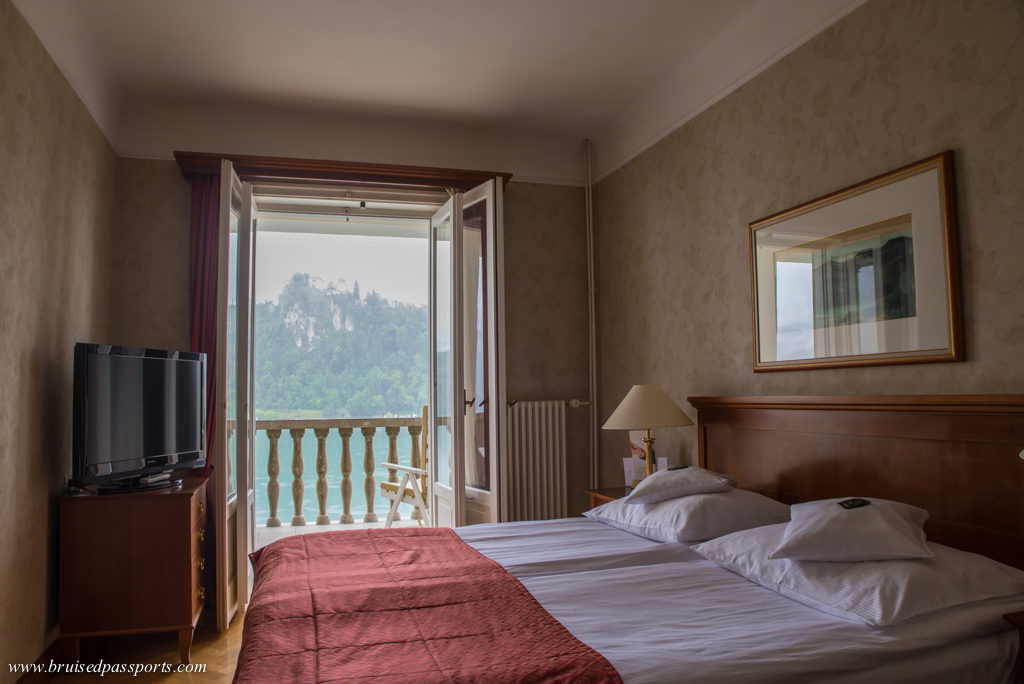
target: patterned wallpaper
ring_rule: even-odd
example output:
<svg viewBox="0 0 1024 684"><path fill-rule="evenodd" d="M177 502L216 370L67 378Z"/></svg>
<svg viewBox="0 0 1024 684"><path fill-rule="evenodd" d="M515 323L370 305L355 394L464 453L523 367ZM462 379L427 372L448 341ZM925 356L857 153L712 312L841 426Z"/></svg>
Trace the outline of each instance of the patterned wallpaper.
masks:
<svg viewBox="0 0 1024 684"><path fill-rule="evenodd" d="M1014 0L872 0L599 183L595 192L598 239L601 416L608 415L633 383L658 382L695 418L684 398L694 395L993 393L1024 391L1024 169L1024 4ZM755 220L947 149L955 150L967 362L962 363L753 374L752 335L748 224ZM659 454L679 463L696 460L695 428L658 430ZM602 484L621 484L619 458L627 448L624 434L607 433L602 436Z"/></svg>
<svg viewBox="0 0 1024 684"><path fill-rule="evenodd" d="M190 187L175 161L120 159L118 163L116 217L113 225L112 282L117 284L111 291L110 338L123 345L182 350L190 349L189 294L188 278L189 259Z"/></svg>
<svg viewBox="0 0 1024 684"><path fill-rule="evenodd" d="M116 157L93 120L9 0L0 0L0 183L0 233L4 238L0 256L0 349L0 482L0 518L5 522L0 540L0 682L15 680L5 664L34 661L52 641L57 618L57 506L66 473L70 473L73 343L103 338L108 314L110 227L114 212Z"/></svg>

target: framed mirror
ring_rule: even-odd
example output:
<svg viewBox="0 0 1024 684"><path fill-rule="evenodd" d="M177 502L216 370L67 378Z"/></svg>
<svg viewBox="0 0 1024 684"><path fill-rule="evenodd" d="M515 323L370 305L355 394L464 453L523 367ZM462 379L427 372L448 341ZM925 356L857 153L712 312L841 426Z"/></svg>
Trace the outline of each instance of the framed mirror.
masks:
<svg viewBox="0 0 1024 684"><path fill-rule="evenodd" d="M957 236L952 151L948 151L750 224L755 372L963 360Z"/></svg>

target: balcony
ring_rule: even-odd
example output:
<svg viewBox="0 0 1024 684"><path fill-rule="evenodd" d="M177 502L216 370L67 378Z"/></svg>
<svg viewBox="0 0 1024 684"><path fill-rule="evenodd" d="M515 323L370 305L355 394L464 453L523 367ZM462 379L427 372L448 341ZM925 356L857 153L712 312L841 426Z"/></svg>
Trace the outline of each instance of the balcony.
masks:
<svg viewBox="0 0 1024 684"><path fill-rule="evenodd" d="M384 462L421 467L420 439L423 425L419 416L333 419L256 420L256 469L254 473L256 504L256 549L282 537L308 532L383 527L390 502L379 497L379 483L384 480L398 483L397 472L385 469ZM420 524L418 511L404 504L393 526L416 526ZM281 477L282 450L291 472ZM229 443L233 449L233 426L229 423Z"/></svg>

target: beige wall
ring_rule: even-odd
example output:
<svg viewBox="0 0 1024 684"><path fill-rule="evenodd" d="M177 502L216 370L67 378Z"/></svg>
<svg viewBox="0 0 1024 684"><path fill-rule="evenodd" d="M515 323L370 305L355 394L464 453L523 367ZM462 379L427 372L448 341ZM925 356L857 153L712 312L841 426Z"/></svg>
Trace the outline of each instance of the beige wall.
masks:
<svg viewBox="0 0 1024 684"><path fill-rule="evenodd" d="M583 188L511 182L506 186L504 200L507 395L509 400L587 398L589 394L586 246ZM588 408L567 408L568 479L570 513L587 508L583 492L588 483L589 453Z"/></svg>
<svg viewBox="0 0 1024 684"><path fill-rule="evenodd" d="M13 681L7 663L33 662L49 644L56 624L57 503L70 470L70 434L73 343L104 338L108 312L109 252L117 159L88 113L9 0L0 0L0 183L4 197L0 205L0 271L3 285L0 295L0 505L0 655L0 681Z"/></svg>
<svg viewBox="0 0 1024 684"><path fill-rule="evenodd" d="M1024 267L1024 39L1024 5L1013 0L948 2L913 0L873 0L817 37L599 183L596 213L599 251L601 416L607 416L632 383L659 382L681 405L689 395L892 393L1016 393L1024 390ZM752 221L947 149L955 150L959 211L967 361L963 363L753 374L748 224ZM659 454L684 462L696 457L693 427L658 431ZM610 433L602 438L602 483L609 485L622 482L617 459L626 448L625 436Z"/></svg>
<svg viewBox="0 0 1024 684"><path fill-rule="evenodd" d="M109 341L119 345L181 350L190 350L189 321L189 251L190 187L174 161L119 159L117 176L117 206L115 210L112 269L112 283Z"/></svg>

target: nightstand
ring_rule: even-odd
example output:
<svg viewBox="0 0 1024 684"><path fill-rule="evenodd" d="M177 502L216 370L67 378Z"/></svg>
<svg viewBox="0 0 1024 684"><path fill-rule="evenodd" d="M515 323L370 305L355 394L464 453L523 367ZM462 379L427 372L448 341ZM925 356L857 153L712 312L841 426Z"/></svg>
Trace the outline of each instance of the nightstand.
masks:
<svg viewBox="0 0 1024 684"><path fill-rule="evenodd" d="M585 490L589 497L590 501L590 508L593 508L604 503L610 502L626 496L631 490L631 488L623 486L617 487L596 488Z"/></svg>

